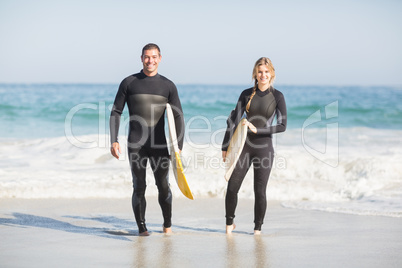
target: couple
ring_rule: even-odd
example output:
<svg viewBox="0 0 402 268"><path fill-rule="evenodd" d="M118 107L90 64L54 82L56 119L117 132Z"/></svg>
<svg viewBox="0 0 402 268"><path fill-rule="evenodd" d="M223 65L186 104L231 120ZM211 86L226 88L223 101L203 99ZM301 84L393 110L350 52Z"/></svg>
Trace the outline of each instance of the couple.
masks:
<svg viewBox="0 0 402 268"><path fill-rule="evenodd" d="M184 137L184 122L182 109L176 86L172 81L158 74L158 66L162 58L159 47L151 43L144 46L141 57L143 68L139 73L129 76L122 81L116 95L110 118L111 154L118 159L121 152L121 148L118 141L118 134L121 116L126 102L128 107L130 116L128 143L128 153L133 182L132 205L140 236L149 236L145 221L146 201L145 197L146 183L146 167L148 159L152 168L159 193L158 200L161 207L164 221L163 228L163 233L171 233L172 195L170 188L168 175L170 158L168 152L165 135L164 122L165 104L169 103L173 108L178 139L179 150L182 150ZM255 217L254 234L260 234L266 209L266 189L272 165L274 153L271 134L286 131L286 106L283 94L272 86L275 76L275 70L269 58L260 58L255 64L252 75L254 86L242 92L235 108L231 113L227 121L227 127L222 146L222 155L224 162L231 137L242 116L246 112L248 129L246 143L229 181L225 200L226 216L226 233L230 234L235 228L234 220L237 203L237 195L243 180L252 163L254 167ZM262 165L263 161L268 159L268 165ZM276 116L277 122L273 126L273 121Z"/></svg>

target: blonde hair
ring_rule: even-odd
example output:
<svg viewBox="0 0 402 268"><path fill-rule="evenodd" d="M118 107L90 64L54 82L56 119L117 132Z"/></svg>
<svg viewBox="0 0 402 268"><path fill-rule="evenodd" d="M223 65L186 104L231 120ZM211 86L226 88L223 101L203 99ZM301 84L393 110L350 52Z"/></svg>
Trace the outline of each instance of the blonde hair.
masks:
<svg viewBox="0 0 402 268"><path fill-rule="evenodd" d="M275 77L275 70L272 63L270 59L266 57L260 57L262 58L258 59L254 66L252 76L253 81L254 79L254 85L252 93L246 107L246 111L249 112L249 110L252 98L253 98L256 93L257 88L258 84L257 76L258 72L258 67L262 65L265 65L268 69L271 76L269 83L271 88L268 90L271 90Z"/></svg>

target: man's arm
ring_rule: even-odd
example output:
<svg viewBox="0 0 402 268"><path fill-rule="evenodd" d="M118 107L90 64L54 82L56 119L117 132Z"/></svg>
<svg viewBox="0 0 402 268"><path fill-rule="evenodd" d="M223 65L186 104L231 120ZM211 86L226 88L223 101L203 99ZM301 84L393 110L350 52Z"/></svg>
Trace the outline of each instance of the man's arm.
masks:
<svg viewBox="0 0 402 268"><path fill-rule="evenodd" d="M181 151L183 147L185 130L184 117L181 104L176 86L175 87L174 83L170 91L169 102L172 108L173 113L175 120L175 124L179 149L181 153Z"/></svg>
<svg viewBox="0 0 402 268"><path fill-rule="evenodd" d="M117 92L113 106L110 117L110 126L111 148L111 153L115 158L119 159L119 154L117 153L121 153L121 149L119 144L118 141L118 136L121 116L122 112L123 112L126 100L126 87L123 79L123 82L120 84L118 92Z"/></svg>

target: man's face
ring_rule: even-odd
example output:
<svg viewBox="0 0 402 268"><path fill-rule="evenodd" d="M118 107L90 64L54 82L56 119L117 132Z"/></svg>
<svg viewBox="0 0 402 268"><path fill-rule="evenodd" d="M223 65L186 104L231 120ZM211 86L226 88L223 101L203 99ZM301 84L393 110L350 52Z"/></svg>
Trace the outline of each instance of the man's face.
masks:
<svg viewBox="0 0 402 268"><path fill-rule="evenodd" d="M161 57L157 49L152 49L150 50L145 50L143 56L142 54L141 58L143 65L143 72L148 76L153 76L157 74L157 71L160 60L161 62Z"/></svg>

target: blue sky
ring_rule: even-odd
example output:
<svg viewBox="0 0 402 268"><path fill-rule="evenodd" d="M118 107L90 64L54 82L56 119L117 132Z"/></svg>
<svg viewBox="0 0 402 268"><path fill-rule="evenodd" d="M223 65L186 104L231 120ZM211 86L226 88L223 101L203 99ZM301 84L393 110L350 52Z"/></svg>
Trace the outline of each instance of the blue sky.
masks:
<svg viewBox="0 0 402 268"><path fill-rule="evenodd" d="M250 84L253 65L260 56L270 57L276 69L276 84L307 85L402 85L402 15L402 1L363 1L332 1L268 1L215 1L211 0L197 1L94 1L82 0L56 1L0 0L0 82L11 83L118 83L125 77L141 69L140 55L142 46L151 41L160 45L163 56L159 71L177 84Z"/></svg>

